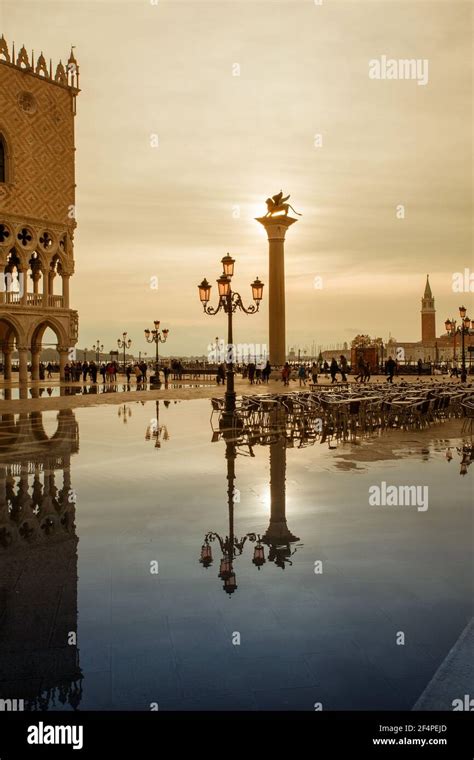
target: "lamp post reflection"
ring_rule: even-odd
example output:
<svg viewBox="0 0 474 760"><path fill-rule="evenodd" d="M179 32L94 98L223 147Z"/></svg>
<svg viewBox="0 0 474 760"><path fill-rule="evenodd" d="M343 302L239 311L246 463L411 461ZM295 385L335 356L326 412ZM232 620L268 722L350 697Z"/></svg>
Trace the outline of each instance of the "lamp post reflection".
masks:
<svg viewBox="0 0 474 760"><path fill-rule="evenodd" d="M155 440L155 448L161 448L161 439L168 442L169 436L167 426L163 424L160 425L160 402L157 398L156 403L156 417L151 419L146 429L145 440ZM169 402L165 401L165 406L169 405Z"/></svg>
<svg viewBox="0 0 474 760"><path fill-rule="evenodd" d="M268 560L284 570L286 564L292 564L290 557L297 551L291 545L301 540L288 529L286 517L286 494L285 490L286 468L286 444L284 436L270 446L270 478L271 512L269 525L263 537L253 531L240 538L235 535L234 520L234 505L236 500L235 481L235 461L238 454L242 454L232 436L232 430L221 431L226 441L228 522L228 531L225 537L214 531L206 533L201 549L200 562L206 569L213 564L212 543L218 541L222 555L220 562L218 577L224 581L223 590L230 595L238 588L234 566L234 560L242 554L247 541L255 544L253 552L252 562L259 571L266 562L265 553L265 545L269 547ZM249 445L250 456L254 456L252 449Z"/></svg>

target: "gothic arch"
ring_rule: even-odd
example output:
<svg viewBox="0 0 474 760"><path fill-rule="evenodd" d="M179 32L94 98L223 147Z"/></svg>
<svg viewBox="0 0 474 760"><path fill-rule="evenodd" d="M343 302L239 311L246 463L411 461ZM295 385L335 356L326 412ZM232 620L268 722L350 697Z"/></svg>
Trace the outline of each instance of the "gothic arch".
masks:
<svg viewBox="0 0 474 760"><path fill-rule="evenodd" d="M2 347L11 346L14 338L16 339L17 345L24 345L26 338L23 327L20 322L15 316L10 314L6 315L0 314L0 346Z"/></svg>
<svg viewBox="0 0 474 760"><path fill-rule="evenodd" d="M28 338L28 344L33 348L41 345L42 340L45 330L49 327L55 334L58 340L58 346L64 347L68 345L68 336L60 323L52 316L49 316L45 318L40 318L31 326Z"/></svg>

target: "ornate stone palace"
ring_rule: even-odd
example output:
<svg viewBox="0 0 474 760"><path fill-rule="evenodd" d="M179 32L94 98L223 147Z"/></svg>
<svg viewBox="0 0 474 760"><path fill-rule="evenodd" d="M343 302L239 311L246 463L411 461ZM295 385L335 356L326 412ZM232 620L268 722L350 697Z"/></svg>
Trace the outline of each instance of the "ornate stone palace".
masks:
<svg viewBox="0 0 474 760"><path fill-rule="evenodd" d="M11 379L12 352L16 347L19 357L19 378L21 383L27 382L29 360L33 380L39 380L40 354L44 332L49 327L56 334L62 380L69 352L78 341L78 314L69 307L69 280L74 271L73 242L75 226L75 170L74 121L79 84L79 69L72 50L66 66L59 62L54 72L51 62L47 65L42 52L36 59L33 52L30 58L24 46L16 53L13 45L11 53L3 35L0 39L0 265L4 274L0 279L0 347L3 352L4 378Z"/></svg>

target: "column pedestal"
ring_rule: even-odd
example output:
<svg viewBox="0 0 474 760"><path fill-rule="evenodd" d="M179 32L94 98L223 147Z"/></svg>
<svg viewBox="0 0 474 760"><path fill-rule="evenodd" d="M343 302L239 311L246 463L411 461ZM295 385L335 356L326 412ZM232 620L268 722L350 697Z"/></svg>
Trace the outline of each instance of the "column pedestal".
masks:
<svg viewBox="0 0 474 760"><path fill-rule="evenodd" d="M255 219L266 229L269 242L269 283L268 287L269 299L269 358L272 366L282 366L286 360L285 294L284 249L285 234L288 228L298 220L288 216L270 216Z"/></svg>

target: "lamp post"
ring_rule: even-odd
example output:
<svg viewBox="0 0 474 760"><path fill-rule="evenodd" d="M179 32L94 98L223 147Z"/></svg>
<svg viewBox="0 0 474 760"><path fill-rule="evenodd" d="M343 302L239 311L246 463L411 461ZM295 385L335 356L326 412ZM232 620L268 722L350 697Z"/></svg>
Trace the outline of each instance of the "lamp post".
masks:
<svg viewBox="0 0 474 760"><path fill-rule="evenodd" d="M467 378L466 360L465 353L465 335L471 334L471 330L474 330L474 322L466 314L467 310L465 306L459 307L460 323L458 327L456 320L452 319L452 320L446 319L445 324L447 335L452 334L455 342L456 334L461 334L461 382L466 382Z"/></svg>
<svg viewBox="0 0 474 760"><path fill-rule="evenodd" d="M126 349L130 348L132 341L131 339L127 339L127 332L124 332L122 338L117 340L117 344L119 349L123 349L123 370L125 374L126 368L126 362L125 353Z"/></svg>
<svg viewBox="0 0 474 760"><path fill-rule="evenodd" d="M451 334L453 337L453 362L457 361L456 360L456 339L457 331L456 329L457 325L457 321L452 317L450 321L449 317L445 322L445 326L448 336Z"/></svg>
<svg viewBox="0 0 474 760"><path fill-rule="evenodd" d="M98 340L97 338L96 344L94 344L92 348L96 353L96 360L98 365L100 362L100 353L102 352L104 348L103 344L100 344L99 338Z"/></svg>
<svg viewBox="0 0 474 760"><path fill-rule="evenodd" d="M148 343L155 343L156 350L155 363L155 382L159 384L159 343L165 343L169 333L169 329L164 329L160 331L160 320L154 320L154 329L150 331L149 329L144 329L145 338Z"/></svg>
<svg viewBox="0 0 474 760"><path fill-rule="evenodd" d="M239 293L232 291L231 280L234 273L234 265L235 261L228 253L221 261L223 268L223 273L217 281L218 287L219 303L216 308L207 305L210 299L211 286L205 278L198 287L200 300L206 314L213 316L224 310L228 318L228 328L226 358L227 367L226 376L225 411L222 420L226 426L232 423L236 397L234 386L233 341L233 314L238 308L247 314L253 314L258 311L263 295L263 285L258 277L251 283L252 295L255 303L246 308Z"/></svg>

